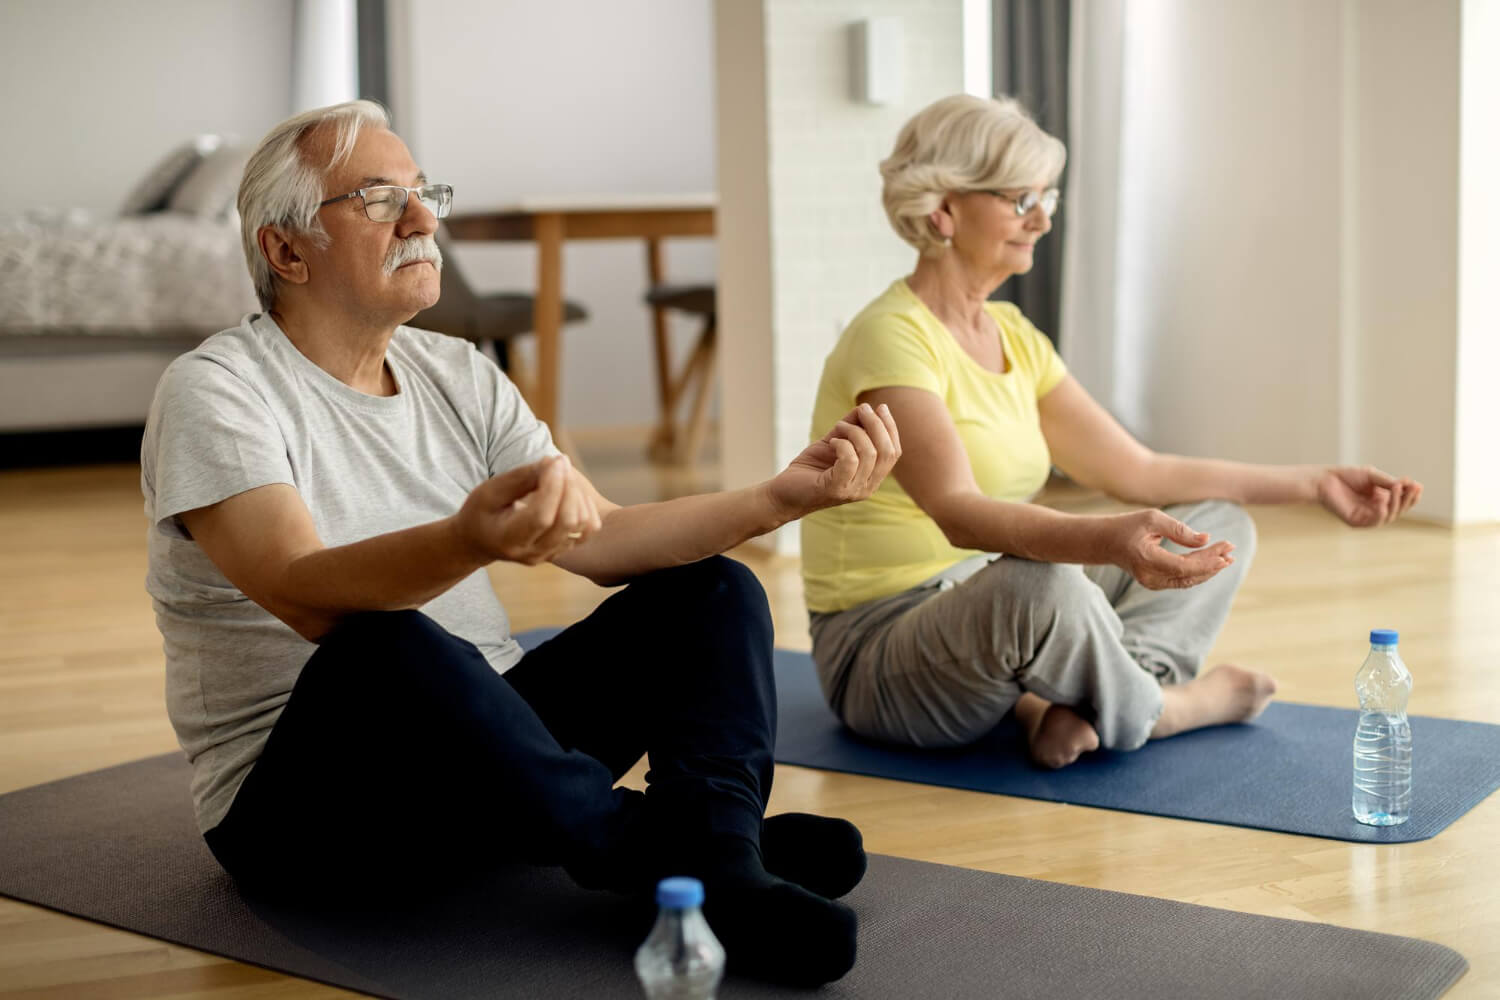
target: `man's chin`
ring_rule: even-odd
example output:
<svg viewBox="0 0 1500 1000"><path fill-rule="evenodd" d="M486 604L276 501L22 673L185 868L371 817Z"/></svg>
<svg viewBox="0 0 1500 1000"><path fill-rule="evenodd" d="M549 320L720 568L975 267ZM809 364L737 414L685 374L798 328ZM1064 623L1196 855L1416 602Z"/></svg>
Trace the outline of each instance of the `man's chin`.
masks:
<svg viewBox="0 0 1500 1000"><path fill-rule="evenodd" d="M431 295L421 295L413 302L409 303L403 311L405 316L399 320L399 325L404 325L423 312L437 304L441 294L435 290Z"/></svg>

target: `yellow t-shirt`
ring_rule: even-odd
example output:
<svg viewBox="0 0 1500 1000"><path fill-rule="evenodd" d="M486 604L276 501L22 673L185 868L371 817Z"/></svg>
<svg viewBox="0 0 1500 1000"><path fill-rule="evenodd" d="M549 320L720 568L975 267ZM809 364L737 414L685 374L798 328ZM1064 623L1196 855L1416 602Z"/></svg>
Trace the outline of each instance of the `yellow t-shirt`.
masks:
<svg viewBox="0 0 1500 1000"><path fill-rule="evenodd" d="M1025 501L1043 486L1051 468L1050 453L1040 427L1037 403L1066 376L1065 366L1050 342L1009 302L991 302L987 306L999 329L1009 370L997 374L979 365L901 279L854 318L826 360L816 399L812 427L815 440L854 407L861 392L898 385L930 391L942 399L959 433L981 492L1005 501ZM869 500L822 510L802 519L802 562L807 606L814 612L839 611L912 588L976 552L952 546L938 526L889 475Z"/></svg>

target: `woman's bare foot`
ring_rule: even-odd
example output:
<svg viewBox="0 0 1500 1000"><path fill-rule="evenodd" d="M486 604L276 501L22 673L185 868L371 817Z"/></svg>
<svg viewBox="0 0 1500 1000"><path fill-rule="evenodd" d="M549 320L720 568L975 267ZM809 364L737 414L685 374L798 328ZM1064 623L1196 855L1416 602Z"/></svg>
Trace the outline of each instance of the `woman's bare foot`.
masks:
<svg viewBox="0 0 1500 1000"><path fill-rule="evenodd" d="M1153 740L1207 726L1250 721L1263 712L1277 690L1276 682L1270 675L1225 663L1186 683L1163 686L1163 711L1150 735Z"/></svg>
<svg viewBox="0 0 1500 1000"><path fill-rule="evenodd" d="M1031 693L1025 693L1015 706L1016 714L1028 738L1032 760L1040 766L1055 769L1074 763L1083 753L1099 749L1099 738L1094 727L1069 707L1049 702Z"/></svg>

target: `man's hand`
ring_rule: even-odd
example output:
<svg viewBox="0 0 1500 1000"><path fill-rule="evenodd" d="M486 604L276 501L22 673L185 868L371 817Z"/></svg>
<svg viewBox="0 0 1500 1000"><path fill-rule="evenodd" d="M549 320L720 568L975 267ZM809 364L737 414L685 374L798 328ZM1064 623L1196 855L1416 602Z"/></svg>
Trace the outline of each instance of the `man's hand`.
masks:
<svg viewBox="0 0 1500 1000"><path fill-rule="evenodd" d="M488 479L472 491L457 516L457 529L464 544L488 558L537 566L589 538L600 526L600 517L590 493L565 456L554 456Z"/></svg>
<svg viewBox="0 0 1500 1000"><path fill-rule="evenodd" d="M1422 495L1422 485L1408 477L1395 478L1373 467L1334 467L1324 470L1317 478L1317 497L1322 506L1348 524L1355 527L1372 527L1388 524L1410 509Z"/></svg>
<svg viewBox="0 0 1500 1000"><path fill-rule="evenodd" d="M793 520L819 509L868 498L901 456L899 433L888 407L882 404L878 409L861 403L819 440L810 445L782 472L767 484L773 505L785 520Z"/></svg>
<svg viewBox="0 0 1500 1000"><path fill-rule="evenodd" d="M1147 589L1187 588L1205 582L1232 563L1232 544L1225 540L1203 549L1210 537L1205 533L1197 532L1159 510L1140 510L1112 517L1114 536L1109 542L1114 555L1109 561L1128 572ZM1198 550L1183 555L1163 548L1163 541L1169 541Z"/></svg>

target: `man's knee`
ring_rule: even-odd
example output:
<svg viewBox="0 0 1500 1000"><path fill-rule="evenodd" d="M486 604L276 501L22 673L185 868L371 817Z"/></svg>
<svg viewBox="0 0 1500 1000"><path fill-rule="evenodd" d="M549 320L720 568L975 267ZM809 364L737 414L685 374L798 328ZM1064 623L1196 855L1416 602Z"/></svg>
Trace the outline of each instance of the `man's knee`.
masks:
<svg viewBox="0 0 1500 1000"><path fill-rule="evenodd" d="M351 666L365 676L429 676L434 663L442 660L449 670L461 670L464 663L472 660L476 670L488 670L482 656L470 643L453 635L421 611L409 610L362 612L348 617L324 638L305 669L317 672L337 664ZM460 651L472 652L473 656L465 657Z"/></svg>
<svg viewBox="0 0 1500 1000"><path fill-rule="evenodd" d="M454 640L453 636L422 612L409 610L361 612L347 617L319 641L318 653L325 658L336 655L354 655L364 658L379 652L381 659L405 658L401 654L425 649Z"/></svg>
<svg viewBox="0 0 1500 1000"><path fill-rule="evenodd" d="M649 596L667 603L670 611L681 620L691 615L722 621L727 620L741 623L747 627L771 628L770 611L765 591L752 571L742 563L724 556L714 556L697 562L654 572L637 582Z"/></svg>

